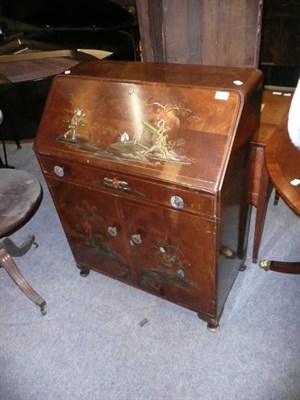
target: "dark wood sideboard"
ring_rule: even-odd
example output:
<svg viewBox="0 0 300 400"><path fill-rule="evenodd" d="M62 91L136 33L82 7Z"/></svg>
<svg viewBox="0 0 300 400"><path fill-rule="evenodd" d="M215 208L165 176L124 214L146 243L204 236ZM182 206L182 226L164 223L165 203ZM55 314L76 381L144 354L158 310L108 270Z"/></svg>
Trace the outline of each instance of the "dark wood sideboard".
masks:
<svg viewBox="0 0 300 400"><path fill-rule="evenodd" d="M262 73L251 68L211 67L191 65L105 61L81 64L67 76L57 76L53 81L34 145L35 150L76 262L83 276L93 269L197 312L211 330L217 329L224 304L240 268L244 268L248 232L249 212L248 200L250 139L258 127L262 88Z"/></svg>

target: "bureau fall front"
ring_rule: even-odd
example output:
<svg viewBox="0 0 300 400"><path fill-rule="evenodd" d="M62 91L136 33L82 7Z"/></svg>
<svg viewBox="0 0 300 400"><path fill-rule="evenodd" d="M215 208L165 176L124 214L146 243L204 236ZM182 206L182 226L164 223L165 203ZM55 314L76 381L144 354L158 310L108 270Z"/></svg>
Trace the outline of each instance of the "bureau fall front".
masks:
<svg viewBox="0 0 300 400"><path fill-rule="evenodd" d="M52 83L34 146L40 164L77 266L84 277L92 270L99 272L197 312L212 330L216 329L227 297L239 270L244 267L248 234L249 213L247 200L249 172L249 141L258 127L259 119L262 75L257 69L209 67L190 65L143 63L102 60L81 65L68 75L57 76Z"/></svg>

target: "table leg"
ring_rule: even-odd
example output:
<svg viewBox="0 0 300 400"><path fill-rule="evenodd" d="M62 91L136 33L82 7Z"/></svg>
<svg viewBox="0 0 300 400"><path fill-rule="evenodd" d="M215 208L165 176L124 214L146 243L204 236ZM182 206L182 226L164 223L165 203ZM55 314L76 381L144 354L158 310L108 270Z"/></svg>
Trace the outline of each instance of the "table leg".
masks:
<svg viewBox="0 0 300 400"><path fill-rule="evenodd" d="M275 189L274 204L275 205L277 205L280 198L280 195L278 191L276 190Z"/></svg>
<svg viewBox="0 0 300 400"><path fill-rule="evenodd" d="M300 274L300 261L298 262L289 262L279 261L264 260L260 261L259 266L263 269L267 271L269 270L283 273L294 274Z"/></svg>
<svg viewBox="0 0 300 400"><path fill-rule="evenodd" d="M0 265L3 266L12 279L28 298L38 306L39 306L41 311L42 315L46 315L46 304L45 300L41 297L39 295L30 285L25 279L21 273L13 259L7 252L5 249L0 249Z"/></svg>
<svg viewBox="0 0 300 400"><path fill-rule="evenodd" d="M265 219L267 208L269 198L272 187L265 165L262 162L261 167L261 172L259 184L259 192L257 200L256 208L257 208L256 214L254 234L254 238L252 258L253 263L257 262L258 255L262 237Z"/></svg>
<svg viewBox="0 0 300 400"><path fill-rule="evenodd" d="M8 168L13 169L16 167L8 165L7 155L6 150L6 148L4 140L2 140L3 149L4 157L5 162L3 164L1 157L0 158L0 168Z"/></svg>
<svg viewBox="0 0 300 400"><path fill-rule="evenodd" d="M9 254L12 257L20 257L27 253L28 250L33 246L38 247L38 245L36 244L34 235L29 235L25 240L20 246L17 246L11 239L7 237L3 239L2 240L0 244L0 248L4 248Z"/></svg>

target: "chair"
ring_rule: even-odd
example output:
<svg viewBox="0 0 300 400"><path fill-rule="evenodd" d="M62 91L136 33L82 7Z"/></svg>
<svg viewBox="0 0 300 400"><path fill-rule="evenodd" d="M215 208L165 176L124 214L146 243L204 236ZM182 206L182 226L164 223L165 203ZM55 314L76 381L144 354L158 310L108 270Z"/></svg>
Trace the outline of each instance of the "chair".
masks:
<svg viewBox="0 0 300 400"><path fill-rule="evenodd" d="M30 235L21 246L17 246L8 236L24 225L33 215L38 208L42 198L42 190L40 185L36 178L27 172L19 170L4 168L0 170L0 195L1 199L0 206L0 218L1 222L0 229L0 266L4 268L16 284L32 302L39 306L42 315L46 315L46 301L34 290L21 273L15 262L13 257L20 257L27 253L34 244L36 247L34 235Z"/></svg>

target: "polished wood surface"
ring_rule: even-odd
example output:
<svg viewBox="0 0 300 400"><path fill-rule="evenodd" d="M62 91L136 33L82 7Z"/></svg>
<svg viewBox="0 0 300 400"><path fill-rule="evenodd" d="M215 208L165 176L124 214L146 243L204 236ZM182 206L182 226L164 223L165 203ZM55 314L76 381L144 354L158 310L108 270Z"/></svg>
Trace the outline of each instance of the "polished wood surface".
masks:
<svg viewBox="0 0 300 400"><path fill-rule="evenodd" d="M0 227L0 238L8 235L20 227L23 223L27 222L32 215L36 210L41 200L42 193L40 184L35 177L25 171L14 170L4 168L0 170L0 218L1 222Z"/></svg>
<svg viewBox="0 0 300 400"><path fill-rule="evenodd" d="M76 50L62 49L56 46L25 38L22 34L17 34L7 38L0 43L0 84L22 82L38 80L52 77L67 70L84 61L94 59L89 55Z"/></svg>
<svg viewBox="0 0 300 400"><path fill-rule="evenodd" d="M267 89L263 90L260 121L259 128L252 137L251 142L253 154L252 155L252 176L250 194L250 201L253 206L258 207L258 195L265 191L261 189L261 184L265 185L266 178L265 159L265 147L269 138L274 131L287 117L293 94L292 88L291 90L277 88L272 90Z"/></svg>
<svg viewBox="0 0 300 400"><path fill-rule="evenodd" d="M267 142L266 153L266 164L269 175L272 182L279 194L296 214L300 215L300 183L296 184L295 180L300 180L300 150L295 147L290 140L287 129L287 121L284 121L273 133Z"/></svg>
<svg viewBox="0 0 300 400"><path fill-rule="evenodd" d="M251 141L253 143L256 145L265 146L269 138L274 131L286 118L288 114L294 90L293 88L275 88L265 89L263 91L261 109L261 115L259 129L254 135Z"/></svg>
<svg viewBox="0 0 300 400"><path fill-rule="evenodd" d="M16 284L32 302L39 306L43 316L45 313L46 302L31 286L26 280L20 271L15 262L13 257L23 256L29 250L34 243L34 236L28 237L21 246L15 245L13 241L8 238L3 237L18 229L29 220L36 211L40 203L42 195L41 186L35 177L24 171L9 169L0 169L0 238L3 238L0 243L0 266L4 268Z"/></svg>
<svg viewBox="0 0 300 400"><path fill-rule="evenodd" d="M272 188L268 173L265 164L265 150L268 139L274 131L282 122L287 117L290 106L293 93L293 89L281 88L273 88L273 90L266 88L263 92L261 108L261 115L259 128L251 140L251 152L250 156L251 162L251 173L249 199L250 204L257 208L254 233L252 260L255 264L258 258L260 245L263 233L263 230L267 207Z"/></svg>
<svg viewBox="0 0 300 400"><path fill-rule="evenodd" d="M247 177L250 136L258 129L262 73L253 69L223 68L166 64L101 61L77 66L69 76L55 77L50 91L34 147L77 265L85 277L91 269L103 273L160 297L196 311L208 323L210 330L217 327L225 302L239 269L244 266L248 229ZM235 84L234 79L238 79L243 84Z"/></svg>
<svg viewBox="0 0 300 400"><path fill-rule="evenodd" d="M287 128L287 119L275 130L268 140L266 148L266 166L271 180L280 197L284 200L295 213L295 218L298 218L300 223L300 150L295 147L290 140ZM262 260L260 263L260 267L264 269L283 273L296 274L300 274L300 261L294 262L288 262L272 260ZM300 238L295 236L295 240L299 242Z"/></svg>

